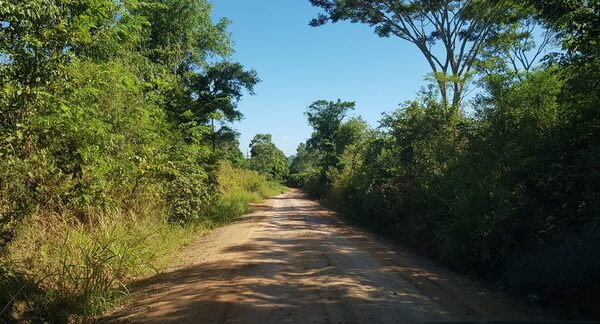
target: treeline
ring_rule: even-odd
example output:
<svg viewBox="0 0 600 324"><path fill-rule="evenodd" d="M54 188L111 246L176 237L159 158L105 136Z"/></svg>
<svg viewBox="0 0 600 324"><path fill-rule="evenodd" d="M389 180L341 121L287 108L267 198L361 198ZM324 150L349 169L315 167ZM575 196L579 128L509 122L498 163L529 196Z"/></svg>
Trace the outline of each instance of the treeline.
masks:
<svg viewBox="0 0 600 324"><path fill-rule="evenodd" d="M600 227L600 48L597 41L600 34L600 7L595 1L557 1L504 2L497 2L414 1L412 6L388 7L385 1L310 1L326 11L312 23L317 26L328 21L348 20L373 25L380 36L396 36L417 44L432 65L432 83L414 100L383 116L377 128L372 129L360 118L347 118L354 107L353 102L318 101L309 106L306 116L313 129L312 136L300 146L291 167L291 181L315 196L342 210L351 218L405 242L451 267L496 281L505 287L522 293L532 301L560 306L575 316L600 316ZM563 47L545 57L541 65L532 62L544 52L540 48L554 41ZM469 82L477 84L478 93L473 100L464 100L463 92ZM469 60L459 55L462 42L477 53ZM427 52L426 42L437 42L444 50ZM420 26L419 19L427 20L428 32L401 26ZM457 29L446 29L456 20L463 20ZM480 29L485 25L492 31L487 35ZM461 64L473 69L460 70Z"/></svg>
<svg viewBox="0 0 600 324"><path fill-rule="evenodd" d="M236 105L245 93L252 94L254 85L259 81L257 73L229 60L232 49L225 19L213 23L210 3L205 0L8 0L0 4L0 319L40 322L67 321L69 314L88 315L102 311L125 293L127 279L154 270L168 260L167 256L190 236L194 229L214 226L246 211L250 202L281 191L277 175L267 171L269 160L256 167L264 176L247 168L263 155L258 151L248 163L239 149L238 134L228 125L243 117ZM265 143L253 146L257 152Z"/></svg>

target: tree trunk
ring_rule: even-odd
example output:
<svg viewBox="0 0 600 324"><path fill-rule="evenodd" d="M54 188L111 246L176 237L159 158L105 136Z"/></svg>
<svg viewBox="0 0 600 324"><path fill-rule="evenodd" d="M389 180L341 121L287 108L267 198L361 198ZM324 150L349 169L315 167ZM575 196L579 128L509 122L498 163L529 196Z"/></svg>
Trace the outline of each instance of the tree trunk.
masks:
<svg viewBox="0 0 600 324"><path fill-rule="evenodd" d="M462 101L463 90L463 85L461 82L455 81L453 87L453 96L451 110L450 112L452 116L453 115L457 113L459 111L460 105Z"/></svg>
<svg viewBox="0 0 600 324"><path fill-rule="evenodd" d="M211 122L212 134L211 138L212 142L212 151L214 154L215 150L215 133L214 118L211 118Z"/></svg>
<svg viewBox="0 0 600 324"><path fill-rule="evenodd" d="M448 96L446 82L443 80L438 80L438 85L442 101L443 109L447 111L448 109Z"/></svg>

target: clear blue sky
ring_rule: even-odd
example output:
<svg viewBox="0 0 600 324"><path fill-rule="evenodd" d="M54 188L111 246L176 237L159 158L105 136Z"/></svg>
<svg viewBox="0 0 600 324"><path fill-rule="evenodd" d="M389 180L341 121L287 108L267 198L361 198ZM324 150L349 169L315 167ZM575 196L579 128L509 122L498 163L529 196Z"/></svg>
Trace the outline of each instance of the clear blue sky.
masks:
<svg viewBox="0 0 600 324"><path fill-rule="evenodd" d="M310 19L316 16L319 10L311 6L308 0L213 0L215 18L226 17L231 20L230 30L236 51L232 59L258 71L261 82L256 88L256 96L244 96L239 106L246 118L233 125L241 134L241 147L244 154L252 137L257 133L272 133L274 143L288 155L294 154L299 143L304 141L312 134L303 113L311 102L321 99L355 101L358 107L353 114L363 116L371 125L376 126L381 114L396 109L400 103L414 98L416 92L426 83L422 79L429 70L425 60L413 45L397 38L379 38L369 26L346 23L331 24L316 28L308 26Z"/></svg>

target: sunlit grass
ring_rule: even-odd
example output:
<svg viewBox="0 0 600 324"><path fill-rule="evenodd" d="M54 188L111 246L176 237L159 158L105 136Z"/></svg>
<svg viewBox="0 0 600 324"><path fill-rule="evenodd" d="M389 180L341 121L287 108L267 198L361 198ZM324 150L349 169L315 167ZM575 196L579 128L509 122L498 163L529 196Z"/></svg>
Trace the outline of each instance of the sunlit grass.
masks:
<svg viewBox="0 0 600 324"><path fill-rule="evenodd" d="M250 203L258 202L267 197L283 192L285 188L279 184L271 183L254 171L237 169L228 164L222 164L218 173L220 194L207 213L186 227L167 223L166 212L163 206L149 202L141 212L114 210L95 214L87 224L68 214L50 214L38 213L20 229L18 237L9 248L10 254L2 257L0 265L0 304L1 318L38 322L82 321L116 305L128 294L127 284L135 279L154 273L174 262L181 247L192 240L198 233L227 223L239 216L250 211Z"/></svg>

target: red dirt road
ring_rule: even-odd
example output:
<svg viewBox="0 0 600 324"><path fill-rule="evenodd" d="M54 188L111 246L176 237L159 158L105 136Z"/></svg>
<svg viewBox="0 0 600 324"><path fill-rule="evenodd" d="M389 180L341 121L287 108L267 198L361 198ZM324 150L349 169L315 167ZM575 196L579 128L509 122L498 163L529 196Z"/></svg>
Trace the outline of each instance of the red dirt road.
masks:
<svg viewBox="0 0 600 324"><path fill-rule="evenodd" d="M436 266L394 244L346 224L332 212L307 198L297 189L268 200L254 212L245 216L235 223L212 232L185 249L185 263L177 268L133 284L133 302L102 320L107 322L176 323L401 323L465 320L509 320L540 319L535 313L498 292L485 288L474 281Z"/></svg>

